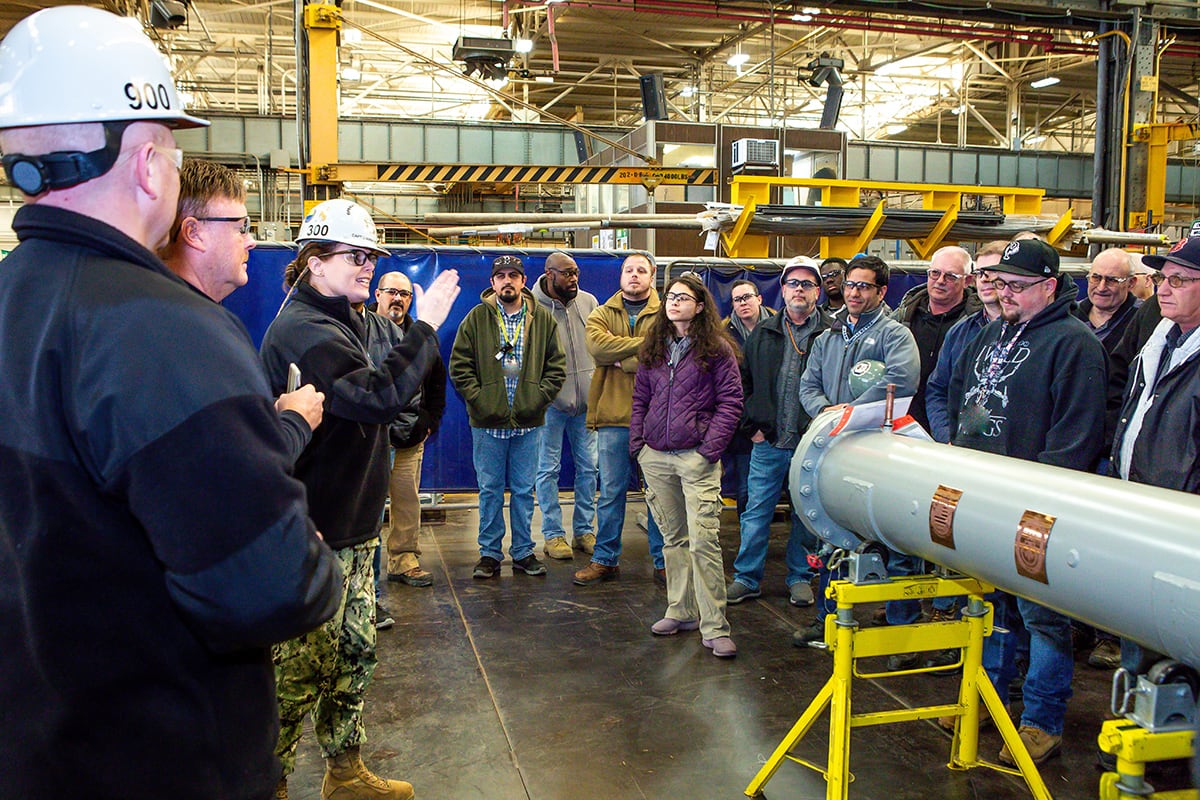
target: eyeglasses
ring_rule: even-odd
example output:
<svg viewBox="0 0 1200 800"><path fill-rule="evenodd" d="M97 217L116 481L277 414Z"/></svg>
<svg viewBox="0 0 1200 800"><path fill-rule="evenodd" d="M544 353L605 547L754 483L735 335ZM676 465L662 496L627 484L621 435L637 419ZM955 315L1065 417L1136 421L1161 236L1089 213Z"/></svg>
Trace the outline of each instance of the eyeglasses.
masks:
<svg viewBox="0 0 1200 800"><path fill-rule="evenodd" d="M859 281L845 281L842 289L851 291L856 290L867 291L871 289L878 288L878 284Z"/></svg>
<svg viewBox="0 0 1200 800"><path fill-rule="evenodd" d="M245 235L251 232L251 222L248 216L240 217L195 217L196 221L212 222L239 223L238 234Z"/></svg>
<svg viewBox="0 0 1200 800"><path fill-rule="evenodd" d="M1115 277L1089 273L1087 276L1088 281L1091 285L1098 286L1102 284L1110 284L1119 287L1124 285L1130 281L1132 277Z"/></svg>
<svg viewBox="0 0 1200 800"><path fill-rule="evenodd" d="M547 267L550 271L560 275L567 279L576 278L580 275L580 271L577 269L570 269L562 270L552 267Z"/></svg>
<svg viewBox="0 0 1200 800"><path fill-rule="evenodd" d="M330 258L336 255L344 255L346 261L358 267L362 267L369 262L373 265L376 264L379 257L377 253L370 253L360 250L344 250L342 251L335 251L325 254L322 259Z"/></svg>
<svg viewBox="0 0 1200 800"><path fill-rule="evenodd" d="M153 150L167 157L171 163L175 166L176 170L180 170L183 162L183 151L179 148L170 148L162 146L156 144L152 144Z"/></svg>
<svg viewBox="0 0 1200 800"><path fill-rule="evenodd" d="M681 303L687 301L695 302L697 298L687 293L672 293L668 292L665 296L666 303L675 302Z"/></svg>
<svg viewBox="0 0 1200 800"><path fill-rule="evenodd" d="M1179 289L1198 281L1200 281L1200 277L1184 277L1177 275L1172 275L1168 276L1157 272L1154 276L1155 284L1160 286L1163 282L1167 284L1173 289Z"/></svg>
<svg viewBox="0 0 1200 800"><path fill-rule="evenodd" d="M938 269L928 269L927 276L929 282L944 280L943 279L953 283L957 283L965 279L965 275L946 271Z"/></svg>
<svg viewBox="0 0 1200 800"><path fill-rule="evenodd" d="M844 275L844 270L840 269L831 270L827 272L821 273L822 280L829 280L833 278L840 277Z"/></svg>
<svg viewBox="0 0 1200 800"><path fill-rule="evenodd" d="M732 303L740 303L747 302L759 295L756 293L746 293L741 295L731 297Z"/></svg>
<svg viewBox="0 0 1200 800"><path fill-rule="evenodd" d="M393 298L406 299L411 298L413 295L412 291L394 288L380 288L379 292L388 295Z"/></svg>
<svg viewBox="0 0 1200 800"><path fill-rule="evenodd" d="M1011 290L1014 294L1022 294L1026 289L1044 282L1050 278L1045 278L1035 281L1027 283L1023 283L996 278L990 281L991 285L998 291L1004 291L1006 288Z"/></svg>
<svg viewBox="0 0 1200 800"><path fill-rule="evenodd" d="M792 289L797 289L810 290L818 288L818 284L810 280L794 279L795 278L783 281L782 285Z"/></svg>

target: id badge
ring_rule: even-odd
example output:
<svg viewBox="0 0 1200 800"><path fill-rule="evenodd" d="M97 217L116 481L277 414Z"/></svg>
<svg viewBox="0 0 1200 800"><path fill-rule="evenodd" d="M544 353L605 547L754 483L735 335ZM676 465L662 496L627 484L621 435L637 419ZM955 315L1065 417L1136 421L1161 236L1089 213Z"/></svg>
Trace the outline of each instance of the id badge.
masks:
<svg viewBox="0 0 1200 800"><path fill-rule="evenodd" d="M960 430L968 434L980 435L991 428L991 416L986 407L981 402L971 402L963 411L959 423Z"/></svg>

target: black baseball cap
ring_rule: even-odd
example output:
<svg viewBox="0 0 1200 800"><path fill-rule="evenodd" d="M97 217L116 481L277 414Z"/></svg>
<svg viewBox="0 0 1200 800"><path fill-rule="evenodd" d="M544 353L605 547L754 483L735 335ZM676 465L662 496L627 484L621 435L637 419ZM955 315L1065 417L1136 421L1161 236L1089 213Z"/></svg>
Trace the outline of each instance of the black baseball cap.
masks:
<svg viewBox="0 0 1200 800"><path fill-rule="evenodd" d="M492 266L491 276L495 276L500 271L506 269L512 269L517 271L524 277L526 273L524 264L521 258L511 255L503 255L494 259Z"/></svg>
<svg viewBox="0 0 1200 800"><path fill-rule="evenodd" d="M1165 256L1153 255L1142 256L1142 263L1155 270L1161 270L1168 262L1194 270L1200 270L1200 224L1194 225L1190 235L1178 241Z"/></svg>
<svg viewBox="0 0 1200 800"><path fill-rule="evenodd" d="M1026 239L1009 243L1005 248L998 264L988 269L993 272L1013 274L1042 278L1055 277L1060 273L1060 257L1053 247L1038 239Z"/></svg>

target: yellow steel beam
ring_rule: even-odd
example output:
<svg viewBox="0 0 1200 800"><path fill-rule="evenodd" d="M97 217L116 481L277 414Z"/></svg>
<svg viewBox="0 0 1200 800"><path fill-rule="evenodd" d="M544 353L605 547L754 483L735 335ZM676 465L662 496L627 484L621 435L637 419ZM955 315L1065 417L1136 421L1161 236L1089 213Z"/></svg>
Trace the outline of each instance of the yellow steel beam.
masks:
<svg viewBox="0 0 1200 800"><path fill-rule="evenodd" d="M738 258L740 253L743 239L756 210L756 204L754 198L748 198L745 202L742 211L731 230L720 234L722 243L727 252Z"/></svg>
<svg viewBox="0 0 1200 800"><path fill-rule="evenodd" d="M1060 241L1065 238L1072 228L1072 209L1068 208L1047 235L1047 240L1050 245L1057 246Z"/></svg>
<svg viewBox="0 0 1200 800"><path fill-rule="evenodd" d="M754 207L771 203L771 192L773 184L766 182L750 182L740 183L735 180L731 187L731 203L743 206L743 212L738 221L742 228L736 239L732 234L726 238L727 255L736 258L769 258L772 237L760 234L746 235L745 230L748 226ZM750 209L750 214L745 213Z"/></svg>
<svg viewBox="0 0 1200 800"><path fill-rule="evenodd" d="M324 165L335 163L338 157L337 44L342 22L341 9L332 4L319 3L304 6L304 23L307 34L309 59L308 90L308 133L310 166L314 171Z"/></svg>
<svg viewBox="0 0 1200 800"><path fill-rule="evenodd" d="M922 240L908 239L909 246L923 259L928 259L931 254L941 246L947 233L957 220L959 206L955 204L946 209L940 219L926 238Z"/></svg>
<svg viewBox="0 0 1200 800"><path fill-rule="evenodd" d="M863 229L853 240L850 255L866 251L867 244L875 237L885 220L884 205L882 200L876 207ZM832 237L822 237L822 251L824 251L827 241ZM845 257L842 253L837 253L838 256Z"/></svg>
<svg viewBox="0 0 1200 800"><path fill-rule="evenodd" d="M1161 223L1165 210L1167 151L1169 142L1200 138L1200 125L1183 123L1156 123L1152 124L1135 124L1131 136L1134 142L1147 144L1146 205L1145 211L1138 211L1130 213L1130 225L1134 228L1142 228L1153 223Z"/></svg>
<svg viewBox="0 0 1200 800"><path fill-rule="evenodd" d="M440 183L527 183L550 184L627 184L644 185L651 189L660 184L715 186L717 170L713 169L642 167L538 165L406 164L345 164L331 163L319 164L315 162L310 177L315 182L336 183L351 182Z"/></svg>

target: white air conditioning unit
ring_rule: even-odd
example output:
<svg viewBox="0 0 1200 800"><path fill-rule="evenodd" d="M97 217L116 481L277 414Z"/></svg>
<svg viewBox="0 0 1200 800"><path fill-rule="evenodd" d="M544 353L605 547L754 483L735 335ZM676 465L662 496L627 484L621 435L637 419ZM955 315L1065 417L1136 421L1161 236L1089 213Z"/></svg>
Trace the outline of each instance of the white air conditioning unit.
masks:
<svg viewBox="0 0 1200 800"><path fill-rule="evenodd" d="M735 173L750 169L777 169L779 165L779 141L773 139L769 140L744 138L734 141L732 145L732 169Z"/></svg>

